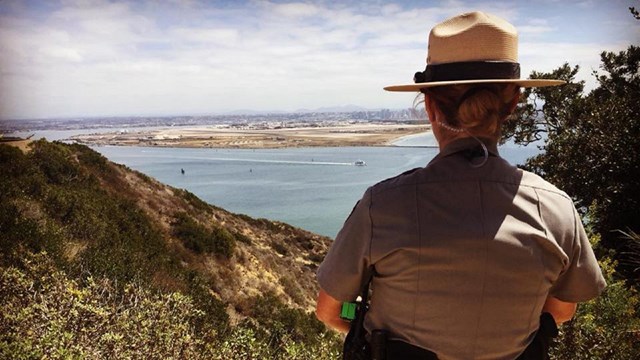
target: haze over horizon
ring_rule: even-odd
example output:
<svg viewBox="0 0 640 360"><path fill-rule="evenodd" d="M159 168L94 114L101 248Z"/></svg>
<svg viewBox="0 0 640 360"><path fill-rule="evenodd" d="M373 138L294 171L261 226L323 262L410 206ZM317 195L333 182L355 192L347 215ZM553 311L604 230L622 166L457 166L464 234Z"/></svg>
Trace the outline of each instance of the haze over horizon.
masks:
<svg viewBox="0 0 640 360"><path fill-rule="evenodd" d="M610 1L546 0L514 1L320 1L292 2L255 0L243 1L131 1L75 0L33 1L3 0L0 6L0 119L85 117L160 116L233 113L239 110L258 112L284 112L350 105L367 109L397 109L411 107L414 94L385 93L381 88L386 85L412 82L413 72L424 69L428 31L434 24L458 13L480 9L506 18L518 28L520 35L520 61L524 78L532 71L549 71L565 63L582 66L577 79L587 81L587 89L596 84L591 72L598 69L600 52L623 50L640 39L640 23L631 16L628 6L640 7L639 1L614 0Z"/></svg>

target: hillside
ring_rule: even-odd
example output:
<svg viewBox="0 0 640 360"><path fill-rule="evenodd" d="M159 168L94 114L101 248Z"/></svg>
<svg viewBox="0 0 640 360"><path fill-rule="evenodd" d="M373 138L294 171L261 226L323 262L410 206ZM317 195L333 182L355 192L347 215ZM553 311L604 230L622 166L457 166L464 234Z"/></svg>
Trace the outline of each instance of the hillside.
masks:
<svg viewBox="0 0 640 360"><path fill-rule="evenodd" d="M171 338L174 331L190 336L180 346L204 358L227 357L244 358L236 347L264 355L286 353L289 358L304 358L323 347L326 357L336 349L337 339L310 315L317 292L314 274L330 243L330 239L282 223L235 214L205 203L187 191L166 186L143 174L113 163L85 146L41 141L33 142L26 152L14 147L0 144L0 262L2 273L0 305L9 310L0 317L0 355L47 354L66 343L47 330L51 318L61 319L62 339L77 347L79 357L96 358L125 354L114 350L113 340L103 340L110 333L121 333L120 346L126 346L132 323L138 323L136 329L152 328L166 320L186 324L181 330L170 328L147 342L136 345L129 356L135 357ZM106 310L108 319L119 318L123 311L116 305L133 301L132 295L137 301L125 309L132 314L144 308L145 304L156 304L160 309L153 307L122 324L85 321ZM96 333L96 343L84 342L82 334L89 330ZM179 307L168 301L182 295L187 305ZM82 315L89 305L98 303L98 310ZM158 358L183 358L160 351ZM63 306L54 297L68 300L75 305ZM238 340L238 332L252 341ZM97 284L108 291L97 292Z"/></svg>

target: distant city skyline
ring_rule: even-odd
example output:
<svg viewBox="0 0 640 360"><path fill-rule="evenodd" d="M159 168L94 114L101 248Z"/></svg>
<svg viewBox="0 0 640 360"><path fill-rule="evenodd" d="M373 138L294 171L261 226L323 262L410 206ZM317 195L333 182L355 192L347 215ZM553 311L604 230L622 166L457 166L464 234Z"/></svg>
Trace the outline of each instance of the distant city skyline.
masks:
<svg viewBox="0 0 640 360"><path fill-rule="evenodd" d="M620 51L640 42L640 23L629 12L630 5L640 9L640 1L629 0L429 1L305 1L295 2L254 0L244 1L211 1L189 0L152 1L62 0L40 1L0 0L0 119L120 116L162 116L229 113L240 110L256 112L289 112L297 110L352 106L370 109L411 107L415 94L386 93L381 88L386 85L411 82L413 73L424 68L428 32L434 24L461 12L481 10L504 17L518 28L520 36L520 61L524 78L532 71L550 71L566 62L582 67L577 79L587 81L587 89L596 85L591 72L598 69L601 51Z"/></svg>

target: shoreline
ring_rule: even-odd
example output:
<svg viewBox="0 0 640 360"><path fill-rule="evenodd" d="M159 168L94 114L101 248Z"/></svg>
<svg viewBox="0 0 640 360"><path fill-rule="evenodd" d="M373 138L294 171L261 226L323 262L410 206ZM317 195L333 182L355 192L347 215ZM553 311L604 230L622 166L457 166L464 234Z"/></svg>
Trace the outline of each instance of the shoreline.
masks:
<svg viewBox="0 0 640 360"><path fill-rule="evenodd" d="M84 134L72 136L68 140L87 145L96 146L132 146L155 147L263 149L305 147L341 147L364 146L396 146L393 144L403 138L431 131L430 125L398 124L359 124L320 126L314 124L306 127L261 128L253 127L242 128L222 127L196 127L162 128L132 132L123 131L93 134Z"/></svg>

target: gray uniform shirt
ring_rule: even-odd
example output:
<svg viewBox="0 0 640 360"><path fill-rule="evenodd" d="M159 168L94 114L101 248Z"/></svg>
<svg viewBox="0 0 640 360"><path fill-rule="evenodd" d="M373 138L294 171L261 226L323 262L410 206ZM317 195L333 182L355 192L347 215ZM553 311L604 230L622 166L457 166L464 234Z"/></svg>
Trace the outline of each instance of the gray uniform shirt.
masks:
<svg viewBox="0 0 640 360"><path fill-rule="evenodd" d="M479 145L475 139L461 139L450 144L424 168L417 169L379 183L367 190L343 226L317 273L320 288L340 301L354 301L369 276L370 266L374 265L376 274L372 281L371 307L365 321L366 330L387 329L395 338L435 352L442 359L515 359L535 337L542 308L548 294L567 302L580 302L596 297L606 285L571 198L536 175L516 168L498 156L496 145L488 147L492 154L483 167L473 168L469 162L483 159L471 159L460 151Z"/></svg>

